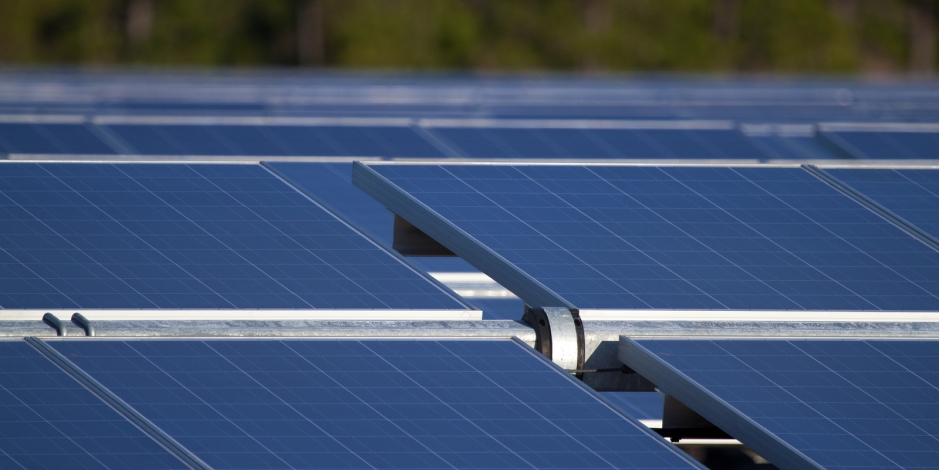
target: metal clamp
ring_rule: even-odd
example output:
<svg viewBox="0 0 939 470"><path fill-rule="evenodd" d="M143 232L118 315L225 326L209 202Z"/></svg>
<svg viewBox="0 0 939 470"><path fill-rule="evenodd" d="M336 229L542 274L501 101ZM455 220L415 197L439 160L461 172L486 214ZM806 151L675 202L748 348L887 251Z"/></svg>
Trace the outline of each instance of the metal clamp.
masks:
<svg viewBox="0 0 939 470"><path fill-rule="evenodd" d="M584 337L582 323L576 312L566 308L558 307L531 308L526 306L523 320L535 329L536 335L535 349L564 369L574 373L578 378L582 378L584 359Z"/></svg>

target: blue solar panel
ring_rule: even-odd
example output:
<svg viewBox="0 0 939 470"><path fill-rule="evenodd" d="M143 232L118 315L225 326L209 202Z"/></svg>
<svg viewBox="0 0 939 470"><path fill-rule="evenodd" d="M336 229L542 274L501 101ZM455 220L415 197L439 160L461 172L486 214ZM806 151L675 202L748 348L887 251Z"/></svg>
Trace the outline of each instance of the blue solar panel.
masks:
<svg viewBox="0 0 939 470"><path fill-rule="evenodd" d="M751 420L763 428L763 433L774 436L825 468L877 469L894 468L934 468L939 458L939 345L936 341L708 340L635 340L640 346L655 355L657 362L644 361L644 352L630 347L627 359L647 368L643 375L663 377L655 368L669 367L683 374L682 383L670 383L666 390L693 408L694 396L710 393L723 402L722 410L700 408L699 412L719 426L725 421L731 428L744 420ZM772 461L762 448L768 442L760 436L744 434L734 436Z"/></svg>
<svg viewBox="0 0 939 470"><path fill-rule="evenodd" d="M5 308L254 308L463 309L456 300L258 165L34 164L0 164L0 305Z"/></svg>
<svg viewBox="0 0 939 470"><path fill-rule="evenodd" d="M852 169L826 169L827 172L853 188L934 237L939 238L939 171L935 170Z"/></svg>
<svg viewBox="0 0 939 470"><path fill-rule="evenodd" d="M104 126L119 138L131 150L142 155L221 155L276 156L288 155L315 156L444 157L441 153L409 127L371 126L297 126L197 125L165 125L111 124Z"/></svg>
<svg viewBox="0 0 939 470"><path fill-rule="evenodd" d="M21 123L0 123L0 152L11 154L115 154L114 150L82 124Z"/></svg>
<svg viewBox="0 0 939 470"><path fill-rule="evenodd" d="M24 342L20 341L0 341L0 468L57 469L152 469L185 468L183 464Z"/></svg>
<svg viewBox="0 0 939 470"><path fill-rule="evenodd" d="M829 130L830 131L820 131L822 137L838 147L847 155L854 158L863 159L891 160L900 159L935 159L939 156L935 150L939 144L939 133L933 132L893 132L879 131L875 132L851 131L842 132Z"/></svg>
<svg viewBox="0 0 939 470"><path fill-rule="evenodd" d="M56 342L53 346L214 468L260 468L309 467L311 463L334 468L696 468L666 443L616 413L563 375L511 341L287 341L136 341Z"/></svg>
<svg viewBox="0 0 939 470"><path fill-rule="evenodd" d="M762 159L771 158L772 154L761 150L736 130L654 129L571 129L537 128L512 129L500 128L441 128L429 128L429 130L466 157L513 158L574 158L603 159L615 158L626 159Z"/></svg>
<svg viewBox="0 0 939 470"><path fill-rule="evenodd" d="M802 170L794 168L584 166L374 165L369 167L578 308L615 308L847 310L939 310L939 254Z"/></svg>

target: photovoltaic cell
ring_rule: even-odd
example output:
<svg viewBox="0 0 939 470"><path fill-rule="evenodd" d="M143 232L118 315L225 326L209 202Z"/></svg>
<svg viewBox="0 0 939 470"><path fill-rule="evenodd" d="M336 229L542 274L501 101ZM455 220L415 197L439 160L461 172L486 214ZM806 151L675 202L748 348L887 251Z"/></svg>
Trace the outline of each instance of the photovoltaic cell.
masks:
<svg viewBox="0 0 939 470"><path fill-rule="evenodd" d="M826 169L827 172L853 188L934 237L939 238L939 170L871 169Z"/></svg>
<svg viewBox="0 0 939 470"><path fill-rule="evenodd" d="M11 154L115 154L114 150L92 132L85 124L21 123L0 123L0 152Z"/></svg>
<svg viewBox="0 0 939 470"><path fill-rule="evenodd" d="M420 157L444 157L441 153L409 127L377 126L373 127L357 126L258 126L236 125L165 125L112 124L105 126L130 148L137 153L145 155L184 155L297 156Z"/></svg>
<svg viewBox="0 0 939 470"><path fill-rule="evenodd" d="M636 309L939 310L939 254L799 168L775 168L588 166L370 165L374 171L579 308Z"/></svg>
<svg viewBox="0 0 939 470"><path fill-rule="evenodd" d="M89 308L201 309L205 308L462 309L456 300L258 165L94 164L8 164L0 165L0 306L6 309Z"/></svg>
<svg viewBox="0 0 939 470"><path fill-rule="evenodd" d="M671 368L683 374L687 382L665 391L682 399L681 391L688 395L710 393L721 400L730 414L704 416L720 426L719 420L733 415L751 420L824 468L878 469L895 468L935 468L939 453L939 341L772 340L635 340L637 344L656 357L657 365L644 359L645 352L631 348L632 367ZM759 453L763 453L757 444L764 441L748 435L735 436Z"/></svg>
<svg viewBox="0 0 939 470"><path fill-rule="evenodd" d="M24 342L20 341L0 341L0 467L7 469L21 468L36 469L151 469L186 468L182 463Z"/></svg>
<svg viewBox="0 0 939 470"><path fill-rule="evenodd" d="M56 342L53 346L214 468L307 468L312 465L339 468L697 468L667 444L616 413L566 377L511 341L136 341Z"/></svg>
<svg viewBox="0 0 939 470"><path fill-rule="evenodd" d="M428 130L458 150L463 156L483 158L534 158L645 159L761 159L772 158L772 154L762 151L737 130L655 129L562 129L528 128L522 129L490 128L440 128L428 128Z"/></svg>

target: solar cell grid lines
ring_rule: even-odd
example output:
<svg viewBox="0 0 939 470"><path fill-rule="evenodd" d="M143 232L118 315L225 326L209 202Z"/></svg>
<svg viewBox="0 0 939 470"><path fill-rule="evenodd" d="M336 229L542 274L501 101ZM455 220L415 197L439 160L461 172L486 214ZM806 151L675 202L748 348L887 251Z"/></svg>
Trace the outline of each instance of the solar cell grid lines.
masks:
<svg viewBox="0 0 939 470"><path fill-rule="evenodd" d="M186 469L183 464L24 342L20 341L0 341L0 468L58 469Z"/></svg>
<svg viewBox="0 0 939 470"><path fill-rule="evenodd" d="M935 238L939 238L939 170L929 169L830 169L826 171L848 185Z"/></svg>
<svg viewBox="0 0 939 470"><path fill-rule="evenodd" d="M308 468L312 466L352 468L699 468L667 444L615 412L560 373L511 341L249 341L56 341L53 346L214 468Z"/></svg>
<svg viewBox="0 0 939 470"><path fill-rule="evenodd" d="M799 168L588 166L564 165L376 165L368 166L395 187L391 190L408 194L580 309L890 310L939 311L939 254Z"/></svg>
<svg viewBox="0 0 939 470"><path fill-rule="evenodd" d="M258 165L88 164L8 164L0 165L0 197L2 250L0 304L3 308L34 309L65 308L110 309L464 309L458 301Z"/></svg>
<svg viewBox="0 0 939 470"><path fill-rule="evenodd" d="M935 468L939 452L937 404L939 400L939 344L935 341L843 340L703 340L636 340L634 346L621 347L620 357L692 407L696 406L709 420L731 432L740 431L739 423L750 420L760 426L761 430L736 436L756 451L773 460L774 439L778 439L802 454L800 466L819 466L825 468ZM722 401L719 407L701 407L694 397L709 393ZM668 370L677 371L681 375L669 374Z"/></svg>

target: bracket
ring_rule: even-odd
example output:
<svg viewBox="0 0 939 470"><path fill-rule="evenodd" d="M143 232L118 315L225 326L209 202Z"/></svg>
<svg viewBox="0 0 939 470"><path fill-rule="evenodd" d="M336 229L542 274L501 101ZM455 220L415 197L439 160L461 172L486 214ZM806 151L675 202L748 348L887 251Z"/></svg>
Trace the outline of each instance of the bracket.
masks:
<svg viewBox="0 0 939 470"><path fill-rule="evenodd" d="M564 369L575 374L578 378L582 379L585 359L585 347L583 326L577 311L562 307L553 307L533 308L526 305L524 315L522 319L534 329L536 333L535 349Z"/></svg>
<svg viewBox="0 0 939 470"><path fill-rule="evenodd" d="M58 336L67 336L67 331L65 326L60 319L50 312L46 312L42 317L42 321L56 330Z"/></svg>
<svg viewBox="0 0 939 470"><path fill-rule="evenodd" d="M453 252L432 238L402 217L394 215L393 239L392 248L403 256L410 257L452 257L456 256Z"/></svg>
<svg viewBox="0 0 939 470"><path fill-rule="evenodd" d="M86 336L95 336L94 328L89 320L80 313L76 312L71 316L71 321L80 327L85 331Z"/></svg>
<svg viewBox="0 0 939 470"><path fill-rule="evenodd" d="M666 395L664 399L662 428L653 430L664 437L668 438L673 442L678 442L682 439L733 439L728 434L670 395Z"/></svg>

